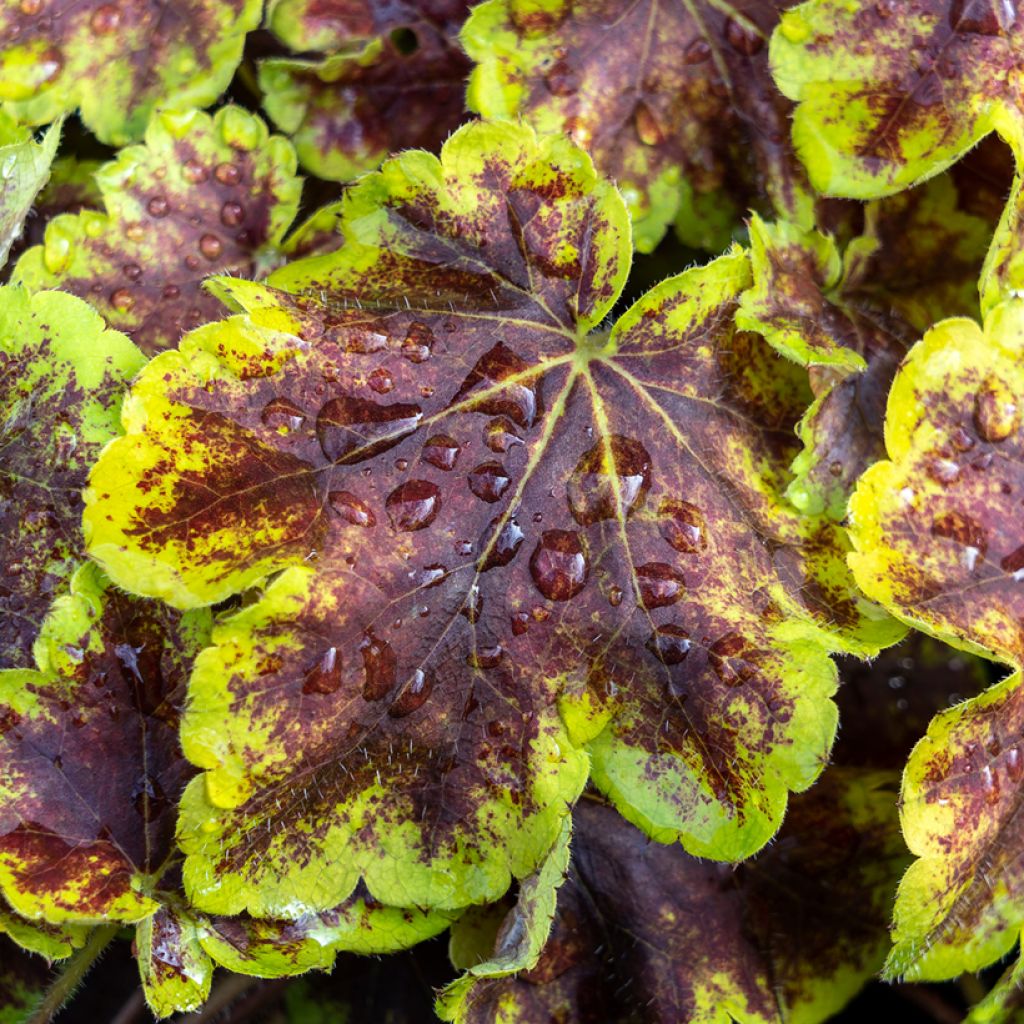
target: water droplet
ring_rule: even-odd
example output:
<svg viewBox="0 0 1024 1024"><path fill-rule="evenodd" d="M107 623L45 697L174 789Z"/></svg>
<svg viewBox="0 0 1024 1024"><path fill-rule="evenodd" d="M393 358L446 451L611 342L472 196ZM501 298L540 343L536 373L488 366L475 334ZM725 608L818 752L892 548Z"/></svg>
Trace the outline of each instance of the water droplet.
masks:
<svg viewBox="0 0 1024 1024"><path fill-rule="evenodd" d="M308 669L305 676L302 690L303 694L330 694L336 692L341 684L342 660L336 648L332 646Z"/></svg>
<svg viewBox="0 0 1024 1024"><path fill-rule="evenodd" d="M485 554L479 566L479 571L483 572L509 564L518 552L524 539L524 534L513 515L507 519L499 526L500 519L492 520L481 544ZM497 528L497 535L491 542L491 537Z"/></svg>
<svg viewBox="0 0 1024 1024"><path fill-rule="evenodd" d="M613 585L607 592L607 596L609 603L612 607L619 607L621 604L624 596L621 588Z"/></svg>
<svg viewBox="0 0 1024 1024"><path fill-rule="evenodd" d="M116 30L121 22L121 13L115 4L103 4L94 11L90 20L91 27L94 32L101 35L110 33Z"/></svg>
<svg viewBox="0 0 1024 1024"><path fill-rule="evenodd" d="M960 466L955 461L939 457L929 460L927 467L927 474L935 481L945 486L955 483L960 478Z"/></svg>
<svg viewBox="0 0 1024 1024"><path fill-rule="evenodd" d="M545 86L552 95L559 97L568 97L573 95L578 91L579 85L578 75L568 63L565 59L555 61L544 77Z"/></svg>
<svg viewBox="0 0 1024 1024"><path fill-rule="evenodd" d="M385 499L385 507L393 528L398 531L415 531L428 527L434 520L441 508L440 489L432 482L421 480L409 480L396 487Z"/></svg>
<svg viewBox="0 0 1024 1024"><path fill-rule="evenodd" d="M543 533L530 559L530 572L535 585L543 596L554 601L568 601L582 591L589 577L589 565L579 533L561 530L550 530Z"/></svg>
<svg viewBox="0 0 1024 1024"><path fill-rule="evenodd" d="M59 76L64 66L64 57L60 50L54 47L49 47L37 59L34 70L40 85L51 82Z"/></svg>
<svg viewBox="0 0 1024 1024"><path fill-rule="evenodd" d="M22 14L28 17L33 17L39 14L43 6L43 0L21 0L19 7Z"/></svg>
<svg viewBox="0 0 1024 1024"><path fill-rule="evenodd" d="M919 106L927 108L941 104L944 100L944 83L936 71L930 71L920 78L910 94L910 98Z"/></svg>
<svg viewBox="0 0 1024 1024"><path fill-rule="evenodd" d="M991 36L996 36L1007 32L1016 20L1016 4L1011 0L953 0L949 10L949 22L954 31Z"/></svg>
<svg viewBox="0 0 1024 1024"><path fill-rule="evenodd" d="M1024 758L1022 758L1018 748L1014 747L1007 750L1005 761L1007 773L1011 781L1018 784L1024 776Z"/></svg>
<svg viewBox="0 0 1024 1024"><path fill-rule="evenodd" d="M198 270L200 264L197 256L190 254L185 257L184 261L185 265L189 270L194 271Z"/></svg>
<svg viewBox="0 0 1024 1024"><path fill-rule="evenodd" d="M150 199L147 204L147 209L150 215L155 218L164 218L168 213L170 208L167 199L162 196L155 196Z"/></svg>
<svg viewBox="0 0 1024 1024"><path fill-rule="evenodd" d="M403 458L400 458L395 461L395 467L398 472L404 472L408 469L409 463L407 459Z"/></svg>
<svg viewBox="0 0 1024 1024"><path fill-rule="evenodd" d="M486 502L491 503L498 501L512 482L501 464L495 461L490 461L481 464L471 470L467 477L468 486L473 494L478 498Z"/></svg>
<svg viewBox="0 0 1024 1024"><path fill-rule="evenodd" d="M669 624L660 627L653 632L646 645L649 650L664 663L668 665L675 665L681 663L686 657L691 647L689 635L685 630L675 624Z"/></svg>
<svg viewBox="0 0 1024 1024"><path fill-rule="evenodd" d="M403 357L416 364L422 363L430 357L433 344L435 340L433 332L428 325L420 321L413 321L409 326L406 336L403 340L401 349Z"/></svg>
<svg viewBox="0 0 1024 1024"><path fill-rule="evenodd" d="M666 134L654 110L643 100L638 100L634 108L634 125L638 138L643 145L656 146L665 142Z"/></svg>
<svg viewBox="0 0 1024 1024"><path fill-rule="evenodd" d="M479 619L482 613L483 605L483 599L478 585L472 584L460 612L469 622L475 624Z"/></svg>
<svg viewBox="0 0 1024 1024"><path fill-rule="evenodd" d="M342 396L328 401L318 413L316 428L321 447L326 458L335 463L346 463L364 460L391 448L416 429L423 412L418 405L399 403L383 405L373 401L349 396Z"/></svg>
<svg viewBox="0 0 1024 1024"><path fill-rule="evenodd" d="M393 390L395 385L393 378L389 371L383 367L379 367L370 374L367 381L368 386L375 392L379 394L386 394Z"/></svg>
<svg viewBox="0 0 1024 1024"><path fill-rule="evenodd" d="M884 20L888 19L894 12L896 8L898 0L877 0L875 6L875 10L878 17Z"/></svg>
<svg viewBox="0 0 1024 1024"><path fill-rule="evenodd" d="M531 619L528 613L522 612L517 612L512 615L511 620L511 627L514 635L519 636L525 634L528 630Z"/></svg>
<svg viewBox="0 0 1024 1024"><path fill-rule="evenodd" d="M567 485L568 499L571 512L580 525L589 526L599 521L617 518L625 519L642 503L650 484L650 457L646 449L637 441L618 435L612 435L606 442L599 442L583 455L574 470Z"/></svg>
<svg viewBox="0 0 1024 1024"><path fill-rule="evenodd" d="M142 274L142 269L138 264L132 263L128 263L123 266L122 269L124 276L133 281L138 280Z"/></svg>
<svg viewBox="0 0 1024 1024"><path fill-rule="evenodd" d="M350 492L342 490L328 492L328 501L333 511L338 514L343 521L354 526L364 528L370 528L376 525L376 518L371 508L364 502Z"/></svg>
<svg viewBox="0 0 1024 1024"><path fill-rule="evenodd" d="M135 299L131 291L122 287L112 292L110 296L110 301L112 305L118 312L126 314L130 312L135 306Z"/></svg>
<svg viewBox="0 0 1024 1024"><path fill-rule="evenodd" d="M485 443L490 450L497 453L504 453L514 446L523 444L522 440L515 431L513 424L502 416L490 421L485 429L484 439Z"/></svg>
<svg viewBox="0 0 1024 1024"><path fill-rule="evenodd" d="M504 652L500 644L475 648L467 655L466 660L468 667L482 669L490 669L495 667L501 662Z"/></svg>
<svg viewBox="0 0 1024 1024"><path fill-rule="evenodd" d="M229 186L234 186L240 183L242 175L240 170L235 164L228 162L224 162L217 165L214 171L214 175L219 183Z"/></svg>
<svg viewBox="0 0 1024 1024"><path fill-rule="evenodd" d="M424 588L430 588L439 585L447 575L447 570L445 566L439 563L435 563L430 565L425 566L413 575L414 580L417 586Z"/></svg>
<svg viewBox="0 0 1024 1024"><path fill-rule="evenodd" d="M707 548L706 526L704 516L694 504L678 499L663 499L659 507L659 514L662 518L661 527L662 536L676 550L685 553L699 553Z"/></svg>
<svg viewBox="0 0 1024 1024"><path fill-rule="evenodd" d="M1024 543L1009 554L1001 559L1000 565L1003 571L1012 574L1016 582L1024 578Z"/></svg>
<svg viewBox="0 0 1024 1024"><path fill-rule="evenodd" d="M397 659L394 651L389 643L376 637L369 629L359 643L359 650L362 657L364 671L363 696L366 701L378 701L387 696L396 681L397 667Z"/></svg>
<svg viewBox="0 0 1024 1024"><path fill-rule="evenodd" d="M218 259L222 253L223 247L219 238L212 234L204 234L201 238L199 244L200 251L207 260L212 262Z"/></svg>
<svg viewBox="0 0 1024 1024"><path fill-rule="evenodd" d="M660 562L652 562L637 567L636 571L641 603L646 609L650 610L671 605L677 602L685 591L685 580L682 574L669 564Z"/></svg>
<svg viewBox="0 0 1024 1024"><path fill-rule="evenodd" d="M450 471L455 467L460 451L459 443L447 435L441 434L429 438L424 444L422 452L423 460L437 468L446 471Z"/></svg>
<svg viewBox="0 0 1024 1024"><path fill-rule="evenodd" d="M454 399L453 404L465 403L473 411L496 416L506 416L523 429L531 427L542 410L537 379L512 381L503 385L509 378L522 376L530 369L529 365L500 341L480 358L465 379ZM473 400L472 392L486 392L485 396Z"/></svg>
<svg viewBox="0 0 1024 1024"><path fill-rule="evenodd" d="M209 173L206 167L193 158L189 158L183 166L183 175L187 181L193 184L202 184L208 179Z"/></svg>
<svg viewBox="0 0 1024 1024"><path fill-rule="evenodd" d="M419 668L413 674L388 710L388 716L395 718L404 717L418 710L429 698L433 685L433 677Z"/></svg>
<svg viewBox="0 0 1024 1024"><path fill-rule="evenodd" d="M456 550L459 555L463 556L467 556L471 555L474 549L474 545L471 541L463 539L456 544Z"/></svg>
<svg viewBox="0 0 1024 1024"><path fill-rule="evenodd" d="M261 422L270 429L282 432L288 432L300 429L306 423L306 417L302 410L287 398L279 397L270 401L263 409L261 415Z"/></svg>
<svg viewBox="0 0 1024 1024"><path fill-rule="evenodd" d="M995 377L989 376L977 391L974 413L974 422L979 435L986 441L997 443L1003 441L1016 431L1020 423L1020 409L1015 396L1003 382Z"/></svg>
<svg viewBox="0 0 1024 1024"><path fill-rule="evenodd" d="M727 41L733 49L744 56L751 57L757 54L763 49L765 42L764 36L749 19L745 19L745 23L737 19L727 18L725 25L724 34Z"/></svg>
<svg viewBox="0 0 1024 1024"><path fill-rule="evenodd" d="M706 62L712 56L712 49L709 43L703 37L699 37L690 42L685 49L683 55L683 63L686 65L695 65Z"/></svg>
<svg viewBox="0 0 1024 1024"><path fill-rule="evenodd" d="M961 427L956 427L951 435L951 442L954 448L959 452L965 452L974 447L975 441L965 429Z"/></svg>
<svg viewBox="0 0 1024 1024"><path fill-rule="evenodd" d="M708 660L714 671L727 686L736 687L757 677L758 669L753 659L759 656L760 652L748 649L747 643L738 633L727 633L711 645L708 650Z"/></svg>
<svg viewBox="0 0 1024 1024"><path fill-rule="evenodd" d="M932 523L931 532L934 536L950 540L962 546L964 550L962 555L967 571L973 571L979 559L983 560L987 551L987 537L981 525L968 515L955 510L936 516Z"/></svg>
<svg viewBox="0 0 1024 1024"><path fill-rule="evenodd" d="M240 203L233 201L229 201L224 203L221 209L220 216L221 223L226 227L236 227L243 223L245 214L244 209Z"/></svg>
<svg viewBox="0 0 1024 1024"><path fill-rule="evenodd" d="M169 284L163 288L162 293L163 298L167 300L177 299L180 295L180 289L177 285Z"/></svg>

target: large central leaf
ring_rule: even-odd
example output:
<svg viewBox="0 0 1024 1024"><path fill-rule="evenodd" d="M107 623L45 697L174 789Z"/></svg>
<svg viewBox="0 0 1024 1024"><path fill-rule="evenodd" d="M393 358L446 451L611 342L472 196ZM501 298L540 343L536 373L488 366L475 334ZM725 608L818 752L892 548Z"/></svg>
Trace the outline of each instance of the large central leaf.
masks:
<svg viewBox="0 0 1024 1024"><path fill-rule="evenodd" d="M454 906L492 898L537 865L587 776L586 745L597 784L654 837L723 859L739 859L761 846L779 825L788 790L809 786L825 759L836 727L829 646L872 651L900 634L890 621L850 597L837 526L793 515L779 498L796 444L791 427L809 398L802 372L732 324L739 294L750 282L747 256L738 251L656 287L607 331L595 331L620 292L630 259L628 216L621 197L568 141L509 124L476 124L457 133L438 158L413 152L390 162L346 193L338 226L346 242L336 253L283 267L269 287L229 280L220 288L249 314L200 329L146 367L125 407L127 437L109 447L92 475L85 520L91 551L120 583L186 608L215 602L289 568L216 631L194 671L182 737L187 755L207 773L187 790L179 827L190 894L204 909L284 915L339 904L363 876L373 897L393 905Z"/></svg>

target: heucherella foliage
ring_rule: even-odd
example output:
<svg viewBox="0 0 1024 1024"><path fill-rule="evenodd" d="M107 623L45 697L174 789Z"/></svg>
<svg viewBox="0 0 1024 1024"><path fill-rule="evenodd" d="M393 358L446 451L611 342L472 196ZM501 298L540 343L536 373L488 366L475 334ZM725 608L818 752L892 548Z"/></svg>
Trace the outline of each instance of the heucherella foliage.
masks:
<svg viewBox="0 0 1024 1024"><path fill-rule="evenodd" d="M372 897L390 905L453 908L497 897L543 859L588 774L648 834L703 855L734 861L759 848L779 826L788 791L805 789L820 772L835 731L833 650L876 651L903 631L851 590L839 528L789 512L780 494L795 444L792 426L807 400L802 372L732 323L750 268L742 251L666 282L633 305L610 330L597 330L619 293L629 264L629 218L620 196L567 140L506 123L476 123L455 134L438 158L410 152L348 190L339 212L340 250L282 267L265 286L225 279L216 287L247 314L200 329L142 371L124 408L125 438L109 446L92 473L84 519L91 553L122 586L183 608L205 606L257 585L261 596L221 622L194 667L182 737L185 753L205 774L186 788L179 825L187 892L206 911L271 916L337 905L363 877Z"/></svg>

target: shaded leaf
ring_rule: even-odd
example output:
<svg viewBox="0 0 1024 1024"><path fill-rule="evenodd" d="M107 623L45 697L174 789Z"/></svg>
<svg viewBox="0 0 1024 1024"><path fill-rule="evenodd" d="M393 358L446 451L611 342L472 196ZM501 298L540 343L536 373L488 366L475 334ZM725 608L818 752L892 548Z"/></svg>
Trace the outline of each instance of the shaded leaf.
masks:
<svg viewBox="0 0 1024 1024"><path fill-rule="evenodd" d="M826 194L868 199L891 194L932 176L949 166L995 127L1013 131L1022 116L1015 82L1020 73L1021 38L1024 28L1016 0L910 0L901 4L888 0L811 0L784 13L771 41L771 66L781 92L797 103L792 137L815 188Z"/></svg>
<svg viewBox="0 0 1024 1024"><path fill-rule="evenodd" d="M213 103L228 84L241 57L245 34L258 26L262 5L258 0L178 0L173 5L151 0L121 0L117 4L95 0L25 0L0 8L0 97L19 120L31 124L45 124L79 107L83 121L103 142L120 146L141 138L154 108L179 111Z"/></svg>
<svg viewBox="0 0 1024 1024"><path fill-rule="evenodd" d="M1018 1024L1024 1014L1024 967L1019 959L1008 968L982 1001L975 1005L965 1019L964 1024Z"/></svg>
<svg viewBox="0 0 1024 1024"><path fill-rule="evenodd" d="M200 288L203 277L221 270L252 276L270 268L282 238L297 212L301 189L291 145L280 136L269 136L263 121L232 105L212 115L196 111L158 114L148 127L145 144L126 149L95 174L107 212L91 210L55 217L47 226L43 245L24 253L15 268L14 279L32 288L59 287L91 302L113 327L126 331L148 354L176 343L184 330L220 315L220 305Z"/></svg>
<svg viewBox="0 0 1024 1024"><path fill-rule="evenodd" d="M24 223L40 189L45 185L60 138L61 125L53 125L37 143L29 130L18 126L6 111L0 109L0 268L6 263L11 246L21 235Z"/></svg>
<svg viewBox="0 0 1024 1024"><path fill-rule="evenodd" d="M48 983L50 972L48 965L41 957L31 955L20 949L4 936L0 935L0 1024L25 1024L44 993Z"/></svg>
<svg viewBox="0 0 1024 1024"><path fill-rule="evenodd" d="M462 44L477 63L469 83L469 107L488 117L523 118L542 131L563 131L591 153L599 169L619 182L634 219L636 248L651 251L675 219L684 243L718 251L727 245L743 212L750 206L767 206L802 222L813 219L813 202L800 168L788 150L789 105L775 88L767 67L767 43L782 5L768 0L658 4L650 0L491 0L476 7L462 32Z"/></svg>
<svg viewBox="0 0 1024 1024"><path fill-rule="evenodd" d="M146 1003L157 1017L198 1009L209 996L214 965L200 944L197 922L188 914L164 905L155 914L138 923L136 931L135 947Z"/></svg>
<svg viewBox="0 0 1024 1024"><path fill-rule="evenodd" d="M140 602L111 588L94 565L85 565L74 574L70 594L57 599L36 643L37 670L8 670L0 674L0 886L12 906L23 916L52 923L142 920L157 909L152 890L172 849L176 800L190 772L178 745L177 724L188 664L208 635L209 613L180 614L156 604Z"/></svg>
<svg viewBox="0 0 1024 1024"><path fill-rule="evenodd" d="M69 924L56 925L41 921L29 921L9 909L5 901L0 900L0 932L24 949L37 954L51 961L66 958L84 944L89 928L85 926Z"/></svg>
<svg viewBox="0 0 1024 1024"><path fill-rule="evenodd" d="M29 296L22 288L0 288L0 563L5 567L0 587L0 669L31 665L31 647L40 623L53 599L65 591L69 577L82 556L80 532L81 492L89 468L103 445L117 433L122 389L145 360L125 336L109 330L92 309L72 296L51 292Z"/></svg>

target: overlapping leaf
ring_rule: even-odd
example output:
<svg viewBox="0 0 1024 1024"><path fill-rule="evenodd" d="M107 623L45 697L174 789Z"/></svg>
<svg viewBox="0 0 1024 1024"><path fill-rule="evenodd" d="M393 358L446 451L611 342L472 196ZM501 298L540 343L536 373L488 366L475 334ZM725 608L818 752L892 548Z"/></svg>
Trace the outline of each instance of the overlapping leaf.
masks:
<svg viewBox="0 0 1024 1024"><path fill-rule="evenodd" d="M813 217L813 199L788 146L789 106L772 83L767 64L768 41L782 5L770 0L639 2L620 0L490 0L476 8L461 34L464 47L477 64L469 86L469 106L488 117L522 117L542 131L563 131L592 154L599 169L619 182L633 214L637 249L652 250L674 219L686 244L713 249L724 249L749 205L763 205L762 190L771 208L804 222ZM757 170L750 168L751 150Z"/></svg>
<svg viewBox="0 0 1024 1024"><path fill-rule="evenodd" d="M241 57L245 34L258 26L262 8L260 0L179 0L172 5L155 0L85 0L22 0L0 8L0 97L22 123L45 124L78 108L85 123L102 141L118 146L140 139L155 108L180 111L213 103L228 84Z"/></svg>
<svg viewBox="0 0 1024 1024"><path fill-rule="evenodd" d="M47 225L44 243L21 256L14 278L32 288L60 287L91 302L113 326L128 332L149 353L175 344L185 330L221 314L217 303L199 288L204 277L221 270L251 276L269 268L284 234L297 212L302 183L295 175L295 155L287 140L269 135L262 121L237 107L225 107L211 117L198 111L158 114L150 124L144 144L123 150L117 159L95 173L106 204L106 213L90 210L55 218Z"/></svg>
<svg viewBox="0 0 1024 1024"><path fill-rule="evenodd" d="M27 667L31 662L31 647L41 621L53 599L65 591L69 577L82 557L80 530L81 492L89 469L103 445L117 433L122 391L145 360L125 336L106 329L97 313L72 296L49 292L29 296L22 288L0 288L0 562L5 568L0 587L0 668Z"/></svg>
<svg viewBox="0 0 1024 1024"><path fill-rule="evenodd" d="M627 212L619 197L567 141L509 124L478 124L459 131L437 158L408 153L347 192L339 224L346 241L338 253L289 265L271 280L294 294L237 281L220 286L251 314L204 328L152 362L136 384L125 417L128 439L110 446L92 474L86 521L91 550L121 584L185 607L213 603L288 566L255 601L218 626L193 675L182 737L188 757L207 772L186 790L179 830L189 897L211 912L290 916L338 905L363 876L371 896L391 905L453 907L494 898L537 866L587 775L586 745L598 784L655 837L728 860L756 850L778 827L788 790L807 787L822 767L834 730L832 645L875 651L901 632L849 591L841 536L831 524L792 516L779 496L794 443L791 427L807 398L799 370L732 325L738 295L748 282L747 256L739 252L665 283L631 308L608 333L586 333L605 317L623 284L630 253Z"/></svg>
<svg viewBox="0 0 1024 1024"><path fill-rule="evenodd" d="M811 0L785 13L771 41L771 63L776 83L797 105L792 136L814 186L825 194L869 198L891 194L943 171L995 127L1011 133L1018 132L1024 112L1018 94L1024 24L1016 0Z"/></svg>
<svg viewBox="0 0 1024 1024"><path fill-rule="evenodd" d="M36 197L48 179L52 162L60 139L60 125L50 127L39 142L35 141L30 131L19 126L7 112L0 108L0 268L6 262L11 246L21 234L25 220Z"/></svg>
<svg viewBox="0 0 1024 1024"><path fill-rule="evenodd" d="M268 15L268 25L293 51L319 51L321 59L271 58L260 63L259 82L268 115L280 129L291 136L302 164L319 177L344 182L378 166L385 156L400 149L418 147L435 150L464 117L465 78L470 66L455 37L469 6L462 0L380 2L376 0L329 4L307 0L275 0Z"/></svg>
<svg viewBox="0 0 1024 1024"><path fill-rule="evenodd" d="M896 825L891 775L832 770L813 791L796 799L777 842L756 859L735 869L700 862L677 848L655 846L606 806L584 798L576 810L572 875L560 890L553 933L538 964L512 978L483 978L472 985L458 1020L467 1024L546 1024L554 1019L596 1024L642 1020L647 1024L717 1024L797 1021L809 1024L830 1019L878 968L888 943L886 926L892 893L906 858Z"/></svg>
<svg viewBox="0 0 1024 1024"><path fill-rule="evenodd" d="M48 982L49 968L42 958L26 953L4 937L0 935L0 1024L23 1024L40 1000Z"/></svg>
<svg viewBox="0 0 1024 1024"><path fill-rule="evenodd" d="M984 332L971 320L948 320L936 326L913 350L894 383L887 410L886 439L890 461L877 464L863 476L850 507L856 553L850 561L861 587L908 621L954 645L1020 668L1024 654L1020 579L1024 573L1024 534L1021 530L1021 394L1024 345L1024 305L1017 299L998 306L986 319ZM981 695L938 715L911 757L904 780L903 825L909 847L919 858L902 882L895 917L896 947L888 965L890 972L942 978L989 963L1007 951L1018 938L1022 922L1020 781L1024 771L1024 753L1019 746L1024 700L1019 671Z"/></svg>

